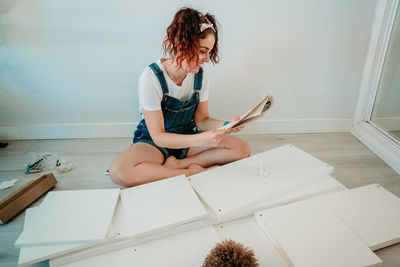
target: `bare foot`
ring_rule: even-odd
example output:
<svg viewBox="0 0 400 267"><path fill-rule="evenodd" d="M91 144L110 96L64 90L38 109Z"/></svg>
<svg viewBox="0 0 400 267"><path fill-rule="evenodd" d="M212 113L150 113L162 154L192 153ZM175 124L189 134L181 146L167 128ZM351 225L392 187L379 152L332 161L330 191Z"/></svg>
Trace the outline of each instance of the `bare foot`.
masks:
<svg viewBox="0 0 400 267"><path fill-rule="evenodd" d="M201 172L205 170L207 170L201 166L197 164L192 164L188 167L189 173L187 176L190 176Z"/></svg>
<svg viewBox="0 0 400 267"><path fill-rule="evenodd" d="M178 163L179 160L174 156L169 156L165 161L163 165L168 168L173 169L177 169L179 168Z"/></svg>

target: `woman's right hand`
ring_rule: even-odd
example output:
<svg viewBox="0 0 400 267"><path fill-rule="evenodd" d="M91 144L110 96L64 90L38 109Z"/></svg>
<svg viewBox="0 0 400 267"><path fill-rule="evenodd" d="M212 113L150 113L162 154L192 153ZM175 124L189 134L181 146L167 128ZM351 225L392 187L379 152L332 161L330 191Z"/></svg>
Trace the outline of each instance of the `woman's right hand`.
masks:
<svg viewBox="0 0 400 267"><path fill-rule="evenodd" d="M218 145L227 134L229 131L230 130L221 129L219 130L209 130L199 134L198 136L199 138L196 143L196 146L207 146L214 147L218 146Z"/></svg>

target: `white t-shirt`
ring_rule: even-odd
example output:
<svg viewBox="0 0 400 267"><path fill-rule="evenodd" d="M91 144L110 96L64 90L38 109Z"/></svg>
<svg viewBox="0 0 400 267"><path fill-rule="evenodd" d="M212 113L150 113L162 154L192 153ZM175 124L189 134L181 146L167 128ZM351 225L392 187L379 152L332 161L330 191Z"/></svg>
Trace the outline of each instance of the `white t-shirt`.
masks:
<svg viewBox="0 0 400 267"><path fill-rule="evenodd" d="M149 111L161 110L161 102L163 94L159 80L148 65L143 71L139 79L138 85L139 99L139 110L142 116L142 109ZM176 98L180 100L187 100L190 96L194 90L194 81L195 73L188 73L183 81L181 86L176 85L171 79L168 75L159 59L156 63L160 68L163 72L169 89L169 93L168 95ZM208 100L209 84L207 76L203 68L203 74L202 87L199 94L200 98L199 97L200 102Z"/></svg>

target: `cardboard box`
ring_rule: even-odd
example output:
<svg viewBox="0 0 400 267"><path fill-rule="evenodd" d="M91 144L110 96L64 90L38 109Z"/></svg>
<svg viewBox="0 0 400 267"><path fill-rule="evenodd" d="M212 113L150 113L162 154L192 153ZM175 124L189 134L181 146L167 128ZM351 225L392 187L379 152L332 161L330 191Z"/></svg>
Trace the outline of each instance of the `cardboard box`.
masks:
<svg viewBox="0 0 400 267"><path fill-rule="evenodd" d="M21 188L4 199L0 203L0 224L6 223L21 211L27 207L41 196L52 188L57 182L57 181L52 173L42 176L30 182Z"/></svg>

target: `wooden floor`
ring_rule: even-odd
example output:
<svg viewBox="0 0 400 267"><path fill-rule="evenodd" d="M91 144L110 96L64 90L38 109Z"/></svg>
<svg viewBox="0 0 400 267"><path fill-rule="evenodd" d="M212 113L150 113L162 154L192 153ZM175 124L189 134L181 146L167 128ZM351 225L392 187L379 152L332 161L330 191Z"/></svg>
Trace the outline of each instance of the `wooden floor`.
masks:
<svg viewBox="0 0 400 267"><path fill-rule="evenodd" d="M51 140L9 141L8 147L0 150L0 182L15 178L19 180L16 186L8 189L0 190L0 199L2 199L29 181L42 175L40 174L30 174L26 175L23 173L28 161L28 152L56 152L72 161L74 166L73 170L63 174L54 171L58 183L53 190L89 189L112 188L118 187L110 181L104 173L112 159L130 145L131 138L120 138L116 139L87 139ZM276 135L242 135L241 137L251 145L253 155L276 147L290 143L324 161L331 165L335 168L333 176L349 188L352 188L373 183L378 183L393 193L400 197L400 176L396 173L374 154L349 133L333 134L298 134ZM23 211L6 225L0 225L0 266L17 266L19 251L12 246L22 230L25 215ZM385 267L391 267L400 266L400 243L377 251L377 255L382 259ZM39 205L43 198L33 203L31 207Z"/></svg>

